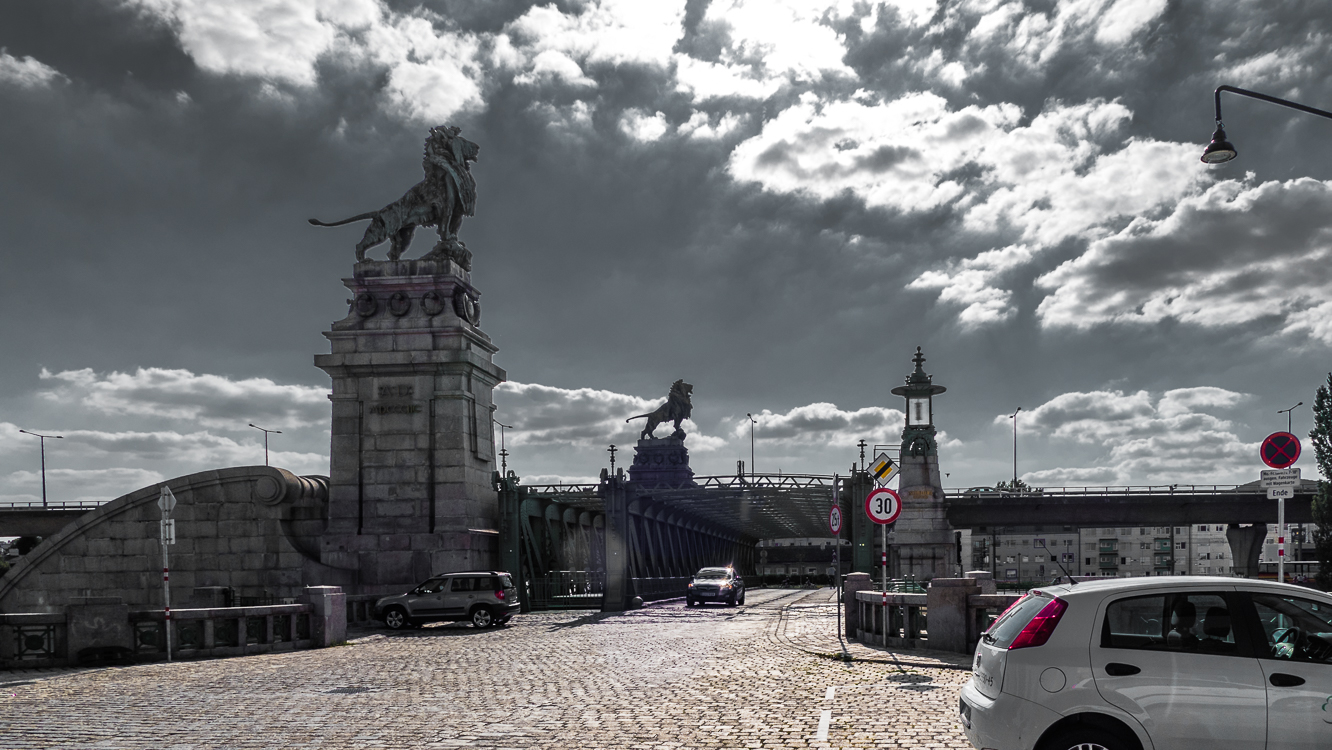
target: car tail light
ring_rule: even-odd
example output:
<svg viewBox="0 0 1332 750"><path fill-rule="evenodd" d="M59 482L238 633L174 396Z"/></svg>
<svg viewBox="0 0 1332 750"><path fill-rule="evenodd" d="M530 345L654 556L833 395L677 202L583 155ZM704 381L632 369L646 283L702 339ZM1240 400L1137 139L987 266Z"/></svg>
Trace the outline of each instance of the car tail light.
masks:
<svg viewBox="0 0 1332 750"><path fill-rule="evenodd" d="M503 590L495 590L495 597L501 601L505 599L505 595Z"/></svg>
<svg viewBox="0 0 1332 750"><path fill-rule="evenodd" d="M1067 602L1058 598L1052 598L1032 619L1015 638L1009 647L1009 651L1021 648L1042 646L1047 642L1067 608Z"/></svg>

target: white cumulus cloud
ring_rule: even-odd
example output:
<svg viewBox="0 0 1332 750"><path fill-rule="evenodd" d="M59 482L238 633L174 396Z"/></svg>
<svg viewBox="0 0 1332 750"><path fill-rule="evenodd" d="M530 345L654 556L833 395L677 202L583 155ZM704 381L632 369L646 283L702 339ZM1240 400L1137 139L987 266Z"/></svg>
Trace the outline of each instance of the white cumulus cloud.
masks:
<svg viewBox="0 0 1332 750"><path fill-rule="evenodd" d="M30 56L17 58L7 53L4 49L0 47L0 82L8 82L24 88L35 88L46 87L58 82L67 80L63 74L51 67Z"/></svg>

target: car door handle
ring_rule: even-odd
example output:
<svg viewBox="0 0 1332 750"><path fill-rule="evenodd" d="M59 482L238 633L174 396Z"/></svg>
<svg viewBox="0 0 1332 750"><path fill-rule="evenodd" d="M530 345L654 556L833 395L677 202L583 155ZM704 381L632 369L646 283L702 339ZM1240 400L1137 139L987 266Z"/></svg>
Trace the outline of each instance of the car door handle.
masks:
<svg viewBox="0 0 1332 750"><path fill-rule="evenodd" d="M1270 684L1277 687L1293 687L1302 685L1307 681L1299 676L1282 673L1272 673L1269 678Z"/></svg>
<svg viewBox="0 0 1332 750"><path fill-rule="evenodd" d="M1112 663L1105 664L1105 672L1111 676L1128 676L1137 674L1141 672L1140 668L1133 665L1121 663Z"/></svg>

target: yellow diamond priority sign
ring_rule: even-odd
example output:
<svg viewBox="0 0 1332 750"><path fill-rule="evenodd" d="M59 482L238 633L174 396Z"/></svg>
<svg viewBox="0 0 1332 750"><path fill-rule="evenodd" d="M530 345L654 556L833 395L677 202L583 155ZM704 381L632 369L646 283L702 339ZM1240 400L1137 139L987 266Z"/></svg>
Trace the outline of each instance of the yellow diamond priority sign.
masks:
<svg viewBox="0 0 1332 750"><path fill-rule="evenodd" d="M886 453L880 452L876 456L869 468L869 472L879 486L885 486L896 472L898 471L898 467Z"/></svg>

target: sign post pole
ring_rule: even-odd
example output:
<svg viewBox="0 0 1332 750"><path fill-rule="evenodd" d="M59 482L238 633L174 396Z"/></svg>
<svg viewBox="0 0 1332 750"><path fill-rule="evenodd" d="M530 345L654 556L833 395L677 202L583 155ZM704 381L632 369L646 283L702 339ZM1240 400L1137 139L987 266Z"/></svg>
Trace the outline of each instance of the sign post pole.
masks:
<svg viewBox="0 0 1332 750"><path fill-rule="evenodd" d="M902 510L901 497L894 491L884 486L870 492L865 499L865 511L870 520L881 525L882 608L883 639L885 647L887 646L888 631L888 561L887 526L896 521Z"/></svg>
<svg viewBox="0 0 1332 750"><path fill-rule="evenodd" d="M883 627L884 647L887 648L888 630L888 624L890 620L888 613L887 603L888 581L888 570L887 523L881 526L881 549L882 581Z"/></svg>
<svg viewBox="0 0 1332 750"><path fill-rule="evenodd" d="M162 519L160 527L160 540L162 545L163 565L164 627L165 633L166 659L170 663L172 655L172 626L170 608L169 581L169 565L168 546L174 544L175 538L174 520L168 516L176 503L176 499L167 485L162 485L158 504L162 512Z"/></svg>
<svg viewBox="0 0 1332 750"><path fill-rule="evenodd" d="M839 497L839 477L834 473L833 484L833 505L837 510L834 532L834 539L835 545L833 557L834 571L833 584L836 589L837 599L837 632L840 640L843 636L842 621L842 587L840 579L840 530L842 524Z"/></svg>
<svg viewBox="0 0 1332 750"><path fill-rule="evenodd" d="M1278 498L1278 557L1277 582L1284 583L1285 541L1286 532L1285 515L1285 498Z"/></svg>
<svg viewBox="0 0 1332 750"><path fill-rule="evenodd" d="M1268 436L1260 446L1260 457L1264 463L1277 471L1262 471L1262 486L1268 489L1268 499L1278 499L1278 540L1277 583L1284 583L1285 542L1286 530L1284 507L1286 497L1293 497L1294 489L1300 485L1299 469L1290 468L1299 458L1301 451L1301 444L1297 437L1289 432L1277 432Z"/></svg>

